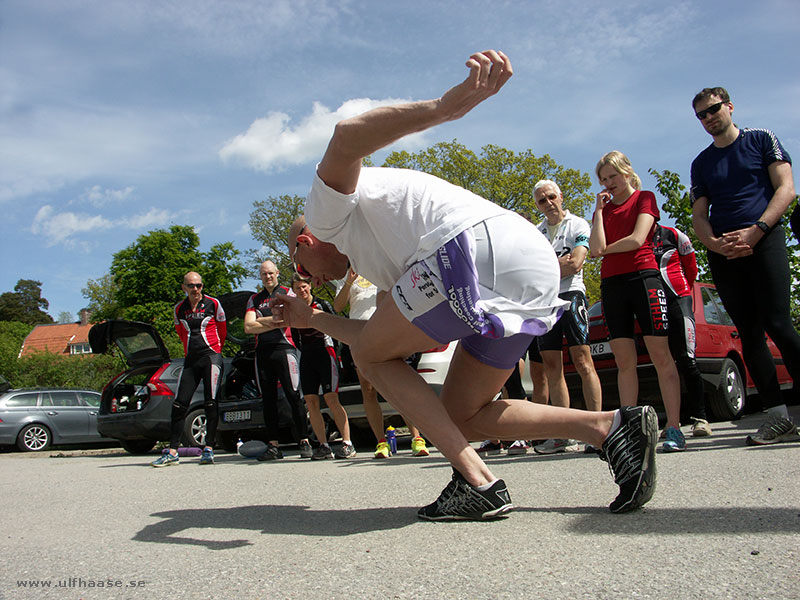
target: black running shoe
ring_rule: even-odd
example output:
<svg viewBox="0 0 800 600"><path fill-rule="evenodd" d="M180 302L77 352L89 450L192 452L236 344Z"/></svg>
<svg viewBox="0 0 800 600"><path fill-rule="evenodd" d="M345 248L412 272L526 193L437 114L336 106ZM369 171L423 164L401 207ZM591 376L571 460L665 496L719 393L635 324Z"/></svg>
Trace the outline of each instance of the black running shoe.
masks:
<svg viewBox="0 0 800 600"><path fill-rule="evenodd" d="M420 509L418 513L419 518L426 520L437 521L470 520L485 520L503 517L513 509L508 490L503 480L499 479L487 491L479 491L469 484L458 471L454 469L451 481L444 489L437 500L433 503Z"/></svg>
<svg viewBox="0 0 800 600"><path fill-rule="evenodd" d="M271 461L284 458L282 451L276 446L270 443L271 444L267 444L267 448L265 452L261 455L257 457L257 461Z"/></svg>
<svg viewBox="0 0 800 600"><path fill-rule="evenodd" d="M655 454L658 438L658 423L656 414L653 408L649 406L641 407L624 407L619 410L623 422L604 442L599 453L600 458L608 463L620 492L608 508L615 513L626 512L641 507L652 498L656 483L656 473Z"/></svg>

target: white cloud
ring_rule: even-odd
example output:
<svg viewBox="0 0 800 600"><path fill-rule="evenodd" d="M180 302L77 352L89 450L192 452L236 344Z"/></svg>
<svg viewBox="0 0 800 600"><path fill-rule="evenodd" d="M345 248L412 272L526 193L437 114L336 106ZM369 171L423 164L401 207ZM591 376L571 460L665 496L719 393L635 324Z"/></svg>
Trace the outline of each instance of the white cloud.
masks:
<svg viewBox="0 0 800 600"><path fill-rule="evenodd" d="M238 135L226 143L219 152L220 158L226 163L235 162L260 171L275 171L286 167L304 164L321 158L337 122L357 115L377 107L397 104L409 100L393 99L374 100L367 98L346 100L337 110L333 111L318 102L314 102L311 114L301 120L296 126L292 127L290 115L280 112L273 112L253 122L246 132ZM403 147L424 147L424 134L417 134L403 139Z"/></svg>
<svg viewBox="0 0 800 600"><path fill-rule="evenodd" d="M108 229L114 225L110 220L98 215L94 216L70 212L56 213L51 205L44 205L35 216L31 228L33 234L42 236L46 246L52 246L65 242L74 236L91 231Z"/></svg>
<svg viewBox="0 0 800 600"><path fill-rule="evenodd" d="M49 247L62 244L68 247L84 246L91 240L86 234L107 230L117 227L135 230L167 225L175 218L175 214L163 209L152 208L146 213L139 215L128 216L117 219L110 219L100 215L94 215L66 211L57 213L51 205L44 205L37 211L30 229L33 234L42 237L45 246Z"/></svg>
<svg viewBox="0 0 800 600"><path fill-rule="evenodd" d="M80 199L88 202L98 208L106 205L110 203L120 203L126 200L132 195L134 188L130 186L120 189L112 189L102 188L99 184L85 190Z"/></svg>
<svg viewBox="0 0 800 600"><path fill-rule="evenodd" d="M144 229L156 226L162 227L167 225L176 218L176 214L164 209L151 208L148 212L144 214L125 217L121 218L118 223L127 227L134 229Z"/></svg>

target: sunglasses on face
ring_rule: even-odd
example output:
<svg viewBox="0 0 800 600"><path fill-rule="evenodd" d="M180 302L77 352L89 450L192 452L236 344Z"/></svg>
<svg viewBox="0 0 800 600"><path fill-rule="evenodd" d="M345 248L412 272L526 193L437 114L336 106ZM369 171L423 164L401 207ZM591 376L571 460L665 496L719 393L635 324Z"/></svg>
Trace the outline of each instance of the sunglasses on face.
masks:
<svg viewBox="0 0 800 600"><path fill-rule="evenodd" d="M192 289L202 289L203 285L202 283L186 283L188 284L184 284L187 288Z"/></svg>
<svg viewBox="0 0 800 600"><path fill-rule="evenodd" d="M710 114L716 114L726 102L720 102L712 105L703 110L696 112L696 116L699 120L703 120Z"/></svg>
<svg viewBox="0 0 800 600"><path fill-rule="evenodd" d="M550 202L555 201L558 197L558 195L554 193L550 193L552 194L547 194L541 198L537 200L537 204L544 204L547 200L552 201Z"/></svg>

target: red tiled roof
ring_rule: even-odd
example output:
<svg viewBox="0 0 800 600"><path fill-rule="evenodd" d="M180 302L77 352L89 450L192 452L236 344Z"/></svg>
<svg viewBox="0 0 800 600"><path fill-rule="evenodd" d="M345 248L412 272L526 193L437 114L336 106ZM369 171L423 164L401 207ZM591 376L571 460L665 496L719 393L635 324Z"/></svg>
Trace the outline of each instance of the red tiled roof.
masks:
<svg viewBox="0 0 800 600"><path fill-rule="evenodd" d="M67 324L38 324L25 339L20 353L20 357L29 355L35 352L49 352L57 354L70 354L70 344L81 343L88 343L88 333L92 324L69 323Z"/></svg>

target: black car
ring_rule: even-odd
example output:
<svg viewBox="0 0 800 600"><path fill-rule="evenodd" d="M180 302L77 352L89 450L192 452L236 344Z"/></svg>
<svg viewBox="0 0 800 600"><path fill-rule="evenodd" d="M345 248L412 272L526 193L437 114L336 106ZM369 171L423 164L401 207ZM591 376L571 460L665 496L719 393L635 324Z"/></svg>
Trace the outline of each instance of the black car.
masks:
<svg viewBox="0 0 800 600"><path fill-rule="evenodd" d="M160 441L169 440L172 405L184 359L171 359L162 339L151 324L120 320L113 320L94 325L88 334L93 353L104 353L115 344L127 361L129 369L118 375L104 388L96 426L101 435L119 440L124 449L132 453L147 453ZM243 322L247 301L254 292L244 291L219 296L227 318L227 341L240 348L234 358L225 358L219 401L219 418L216 444L228 450L234 450L238 440L264 439L266 433L262 400L255 381L255 344L253 336L244 332ZM375 442L364 414L359 382L347 346L342 346L339 353L342 360L339 391L340 401L348 412L353 439L369 443ZM199 447L205 445L206 421L203 405L203 387L201 382L191 401L185 422L182 444ZM445 346L423 354L418 370L438 392L441 386L452 349ZM278 393L280 442L291 443L291 409L279 386ZM393 407L379 397L385 423L398 427L404 424L402 418ZM323 408L323 414L329 439L336 436L335 426L327 408Z"/></svg>

